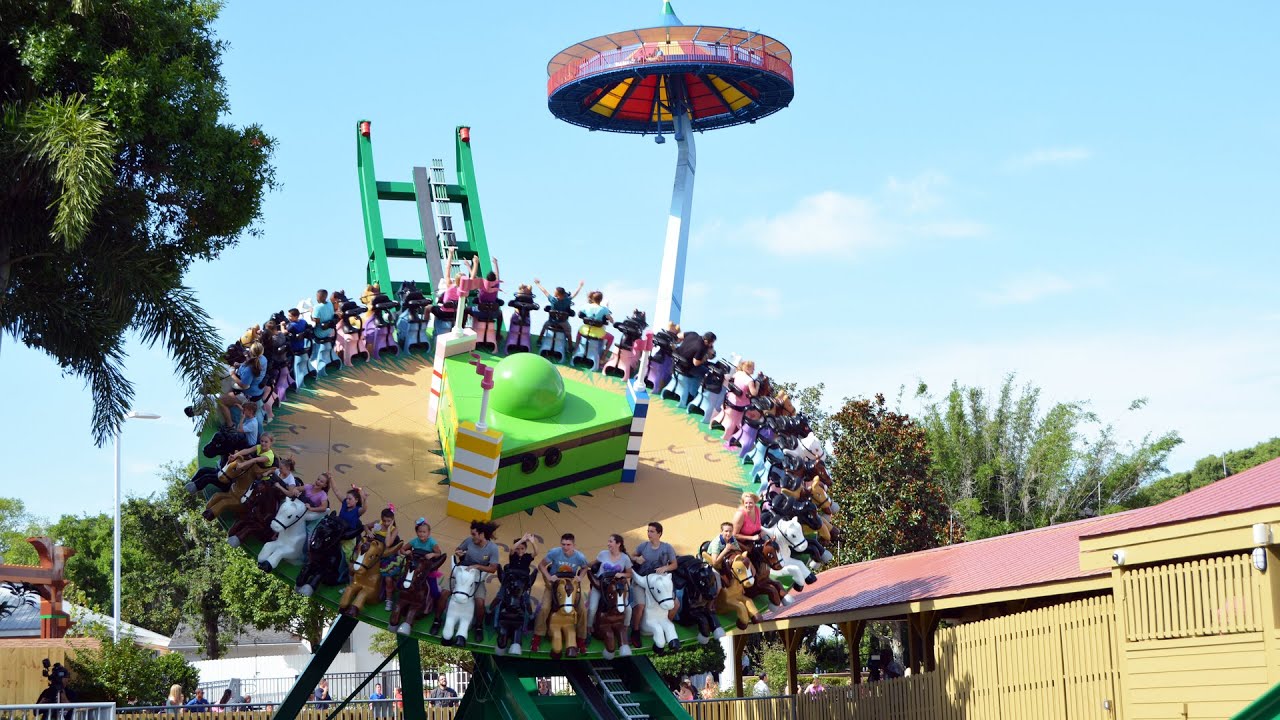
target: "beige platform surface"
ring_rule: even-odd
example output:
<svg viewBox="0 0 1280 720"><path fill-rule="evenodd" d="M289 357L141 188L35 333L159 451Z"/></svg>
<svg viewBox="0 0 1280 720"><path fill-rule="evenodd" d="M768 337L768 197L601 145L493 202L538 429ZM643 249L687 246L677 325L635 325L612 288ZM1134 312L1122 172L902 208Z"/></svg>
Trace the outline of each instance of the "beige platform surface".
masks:
<svg viewBox="0 0 1280 720"><path fill-rule="evenodd" d="M296 457L299 477L308 483L325 470L332 472L337 495L329 501L334 508L352 482L369 490L365 522L375 521L381 509L394 502L402 536L407 536L418 516L430 520L435 538L445 547L455 547L467 534L468 524L444 515L448 488L444 483L443 460L434 427L426 421L431 365L423 354L412 354L403 358L391 357L345 369L290 397L271 427L280 453ZM743 485L735 454L722 450L719 441L697 429L694 418L677 411L674 406L653 400L648 414L636 483L614 485L571 498L573 505L558 503L555 510L544 506L500 518L497 539L507 544L527 531L537 533L554 546L562 532L574 532L581 548L592 558L613 531L623 534L630 550L646 539L646 523L658 519L665 528L664 538L681 554L694 553L701 542L713 538L720 523L731 519ZM566 380L584 381L623 394L621 381L562 367Z"/></svg>

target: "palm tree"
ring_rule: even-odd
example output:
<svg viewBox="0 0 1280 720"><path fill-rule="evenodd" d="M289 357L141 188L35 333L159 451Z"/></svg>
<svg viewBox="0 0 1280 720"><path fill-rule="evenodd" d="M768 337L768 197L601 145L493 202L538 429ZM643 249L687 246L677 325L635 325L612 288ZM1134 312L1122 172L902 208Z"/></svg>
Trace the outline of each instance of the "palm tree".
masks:
<svg viewBox="0 0 1280 720"><path fill-rule="evenodd" d="M91 390L94 407L91 432L99 446L112 437L130 408L135 391L123 368L125 339L132 335L147 344L162 343L193 398L204 391L220 359L221 342L182 276L194 260L213 260L258 221L264 192L274 186L270 141L257 126L236 129L220 121L229 108L219 67L222 45L211 31L218 7L204 0L138 0L99 8L90 3L51 4L20 0L0 18L0 222L0 341L7 335L48 354L69 375L81 378Z"/></svg>

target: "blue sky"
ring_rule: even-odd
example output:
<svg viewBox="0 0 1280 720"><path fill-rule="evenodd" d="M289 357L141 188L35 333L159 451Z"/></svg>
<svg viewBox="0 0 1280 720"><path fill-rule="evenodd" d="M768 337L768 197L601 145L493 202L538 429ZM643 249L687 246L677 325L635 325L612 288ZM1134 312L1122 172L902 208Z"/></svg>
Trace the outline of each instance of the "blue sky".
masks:
<svg viewBox="0 0 1280 720"><path fill-rule="evenodd" d="M1085 400L1127 440L1174 429L1186 439L1169 468L1182 470L1203 454L1246 446L1276 434L1280 389L1276 269L1280 256L1280 185L1274 165L1280 151L1280 58L1274 40L1280 9L1273 3L1076 4L1058 7L1009 3L781 3L750 0L684 0L675 7L684 22L740 26L774 35L793 48L797 91L791 107L759 123L700 135L684 326L718 332L726 349L743 353L776 378L827 383L831 400L927 382L940 391L953 380L993 387L1009 372L1042 387L1049 400ZM675 144L581 130L553 119L545 108L546 60L565 46L596 35L655 23L660 2L308 4L229 2L217 26L234 123L259 122L277 139L280 188L265 203L262 238L246 240L215 263L194 265L187 278L227 339L320 287L355 289L363 279L363 244L354 162L354 122L370 118L379 179L409 180L412 167L442 156L452 166L452 128L470 124L489 243L507 278L600 287L615 311L652 304L675 158ZM112 454L89 441L89 393L45 358L6 339L0 359L6 382L0 449L8 465L0 494L21 497L37 515L106 511L111 503ZM188 460L195 450L183 398L163 353L133 344L127 368L138 389L136 409L164 414L163 420L128 424L122 463L127 494L153 492L157 463ZM416 218L387 203L383 209L389 235L412 235ZM1151 399L1141 413L1125 412L1132 398ZM425 272L393 266L415 280Z"/></svg>

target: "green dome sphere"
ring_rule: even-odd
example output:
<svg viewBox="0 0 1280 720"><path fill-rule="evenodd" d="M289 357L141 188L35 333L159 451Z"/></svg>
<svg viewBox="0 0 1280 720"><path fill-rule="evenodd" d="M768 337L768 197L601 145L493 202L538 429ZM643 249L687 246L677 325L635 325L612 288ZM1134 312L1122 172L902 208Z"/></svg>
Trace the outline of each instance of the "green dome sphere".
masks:
<svg viewBox="0 0 1280 720"><path fill-rule="evenodd" d="M508 356L497 363L494 369L494 386L490 396L491 407L494 411L513 417L529 420L543 419L557 415L563 410L565 399L565 388L563 379L552 363L541 355L526 352Z"/></svg>

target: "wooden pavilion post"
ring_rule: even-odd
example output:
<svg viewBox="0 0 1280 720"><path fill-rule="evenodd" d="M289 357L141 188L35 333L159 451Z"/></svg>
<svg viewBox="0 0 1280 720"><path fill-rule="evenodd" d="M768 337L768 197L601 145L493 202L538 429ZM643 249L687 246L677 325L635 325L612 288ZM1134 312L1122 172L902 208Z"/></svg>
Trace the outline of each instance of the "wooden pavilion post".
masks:
<svg viewBox="0 0 1280 720"><path fill-rule="evenodd" d="M860 649L861 641L866 629L866 621L862 620L848 621L840 624L839 628L846 642L850 677L850 684L861 684L861 662Z"/></svg>
<svg viewBox="0 0 1280 720"><path fill-rule="evenodd" d="M732 661L735 669L734 676L734 686L735 696L739 698L743 697L744 693L744 674L742 664L742 660L745 649L746 640L745 635L739 633L735 633L731 635L732 645Z"/></svg>
<svg viewBox="0 0 1280 720"><path fill-rule="evenodd" d="M781 631L787 658L787 681L788 695L796 695L799 690L798 686L796 654L802 637L802 631L798 629L785 629Z"/></svg>

